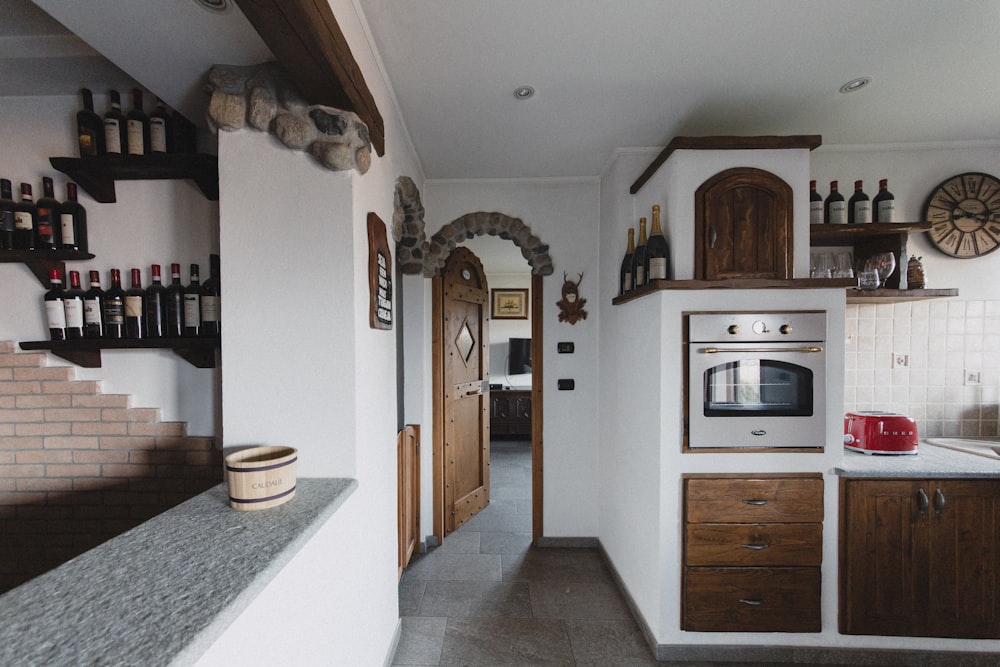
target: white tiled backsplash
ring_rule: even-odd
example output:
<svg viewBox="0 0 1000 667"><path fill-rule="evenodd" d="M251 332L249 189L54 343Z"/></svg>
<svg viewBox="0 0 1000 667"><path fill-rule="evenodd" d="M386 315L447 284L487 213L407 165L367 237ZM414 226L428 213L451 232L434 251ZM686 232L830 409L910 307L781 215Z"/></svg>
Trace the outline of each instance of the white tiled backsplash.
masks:
<svg viewBox="0 0 1000 667"><path fill-rule="evenodd" d="M1000 300L970 301L954 298L889 304L847 305L845 371L845 410L880 410L904 413L916 419L921 437L950 436L998 436L998 404L1000 400ZM905 366L897 362L897 358L905 355ZM979 376L979 384L973 383L976 372Z"/></svg>

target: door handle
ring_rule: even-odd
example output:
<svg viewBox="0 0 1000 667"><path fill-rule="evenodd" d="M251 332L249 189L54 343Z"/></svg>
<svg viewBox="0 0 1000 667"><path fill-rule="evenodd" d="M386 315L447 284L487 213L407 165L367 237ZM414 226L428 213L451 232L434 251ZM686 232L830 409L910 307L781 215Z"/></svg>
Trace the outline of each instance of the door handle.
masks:
<svg viewBox="0 0 1000 667"><path fill-rule="evenodd" d="M742 503L750 505L759 506L767 505L768 501L767 500L763 500L743 499Z"/></svg>
<svg viewBox="0 0 1000 667"><path fill-rule="evenodd" d="M753 550L762 550L770 547L770 544L741 544L740 546L743 548Z"/></svg>
<svg viewBox="0 0 1000 667"><path fill-rule="evenodd" d="M741 603L752 606L760 606L764 605L765 601L764 599L748 599L742 598L738 601Z"/></svg>
<svg viewBox="0 0 1000 667"><path fill-rule="evenodd" d="M933 504L937 514L941 514L946 504L945 496L944 495L940 488L936 488L933 499Z"/></svg>
<svg viewBox="0 0 1000 667"><path fill-rule="evenodd" d="M714 249L717 239L717 232L714 225L709 225L709 248Z"/></svg>
<svg viewBox="0 0 1000 667"><path fill-rule="evenodd" d="M818 346L804 346L795 348L775 348L753 347L731 348L706 347L698 350L700 353L711 354L731 352L742 353L816 353L823 352L823 348Z"/></svg>
<svg viewBox="0 0 1000 667"><path fill-rule="evenodd" d="M926 512L928 508L930 503L929 498L926 493L922 487L919 487L917 493L917 504L919 512L922 513Z"/></svg>

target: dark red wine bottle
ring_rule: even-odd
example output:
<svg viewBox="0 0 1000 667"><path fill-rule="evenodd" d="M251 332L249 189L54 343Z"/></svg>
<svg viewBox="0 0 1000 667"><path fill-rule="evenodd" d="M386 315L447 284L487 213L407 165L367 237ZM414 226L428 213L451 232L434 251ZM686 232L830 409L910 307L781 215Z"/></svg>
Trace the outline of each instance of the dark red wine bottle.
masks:
<svg viewBox="0 0 1000 667"><path fill-rule="evenodd" d="M13 200L12 193L12 182L8 179L0 179L0 250L15 250L15 222L14 213L16 204Z"/></svg>
<svg viewBox="0 0 1000 667"><path fill-rule="evenodd" d="M838 186L838 181L835 180L830 182L830 192L824 203L824 220L825 224L847 224L847 215L846 204L843 195L839 193Z"/></svg>
<svg viewBox="0 0 1000 667"><path fill-rule="evenodd" d="M201 289L198 264L190 264L190 284L184 289L183 296L183 300L184 336L199 336L201 329L201 318L200 295Z"/></svg>
<svg viewBox="0 0 1000 667"><path fill-rule="evenodd" d="M666 280L670 278L672 272L670 258L669 246L662 231L660 217L660 205L652 205L652 224L649 237L646 242L645 257L645 269L646 283L655 280Z"/></svg>
<svg viewBox="0 0 1000 667"><path fill-rule="evenodd" d="M121 110L120 97L118 91L112 90L108 93L110 97L110 107L104 116L105 142L106 155L115 156L124 156L128 147L126 119Z"/></svg>
<svg viewBox="0 0 1000 667"><path fill-rule="evenodd" d="M163 153L172 152L170 144L170 116L166 109L163 101L157 98L155 110L151 112L149 120L150 134L150 149L152 153Z"/></svg>
<svg viewBox="0 0 1000 667"><path fill-rule="evenodd" d="M104 295L104 319L105 337L111 339L121 339L125 337L125 293L121 285L120 270L114 267L111 271L111 285Z"/></svg>
<svg viewBox="0 0 1000 667"><path fill-rule="evenodd" d="M867 224L872 222L872 209L871 202L867 194L863 190L863 183L860 179L855 182L855 190L848 203L848 224Z"/></svg>
<svg viewBox="0 0 1000 667"><path fill-rule="evenodd" d="M810 180L810 225L823 224L824 218L824 205L822 196L818 193L815 180Z"/></svg>
<svg viewBox="0 0 1000 667"><path fill-rule="evenodd" d="M64 306L64 295L61 276L59 269L53 267L50 271L50 288L44 295L44 301L47 324L49 330L50 340L65 340L66 316Z"/></svg>
<svg viewBox="0 0 1000 667"><path fill-rule="evenodd" d="M151 151L150 142L151 144L149 118L143 110L143 94L141 89L133 89L133 108L126 114L127 134L127 150L129 156L140 156L149 155Z"/></svg>
<svg viewBox="0 0 1000 667"><path fill-rule="evenodd" d="M145 318L144 291L141 286L141 271L137 268L132 268L130 287L125 293L124 304L125 326L125 337L131 339L141 339L145 337Z"/></svg>
<svg viewBox="0 0 1000 667"><path fill-rule="evenodd" d="M43 194L36 203L36 249L55 250L61 248L59 211L61 204L54 198L54 187L52 177L43 177Z"/></svg>
<svg viewBox="0 0 1000 667"><path fill-rule="evenodd" d="M221 332L221 300L220 277L220 259L218 254L210 254L210 277L202 284L200 293L201 323L201 336L219 336Z"/></svg>
<svg viewBox="0 0 1000 667"><path fill-rule="evenodd" d="M145 314L147 335L151 338L157 338L165 336L166 314L166 289L162 284L160 265L155 263L151 267L151 283L145 293Z"/></svg>
<svg viewBox="0 0 1000 667"><path fill-rule="evenodd" d="M105 133L102 118L94 111L92 91L83 87L82 94L84 108L76 113L77 132L80 157L93 157L101 155L105 152Z"/></svg>
<svg viewBox="0 0 1000 667"><path fill-rule="evenodd" d="M86 338L102 338L104 334L104 293L101 289L99 271L91 270L89 274L90 288L84 293L84 334Z"/></svg>
<svg viewBox="0 0 1000 667"><path fill-rule="evenodd" d="M633 289L632 278L632 261L635 248L634 237L634 228L630 227L627 231L627 250L620 267L619 296L629 293Z"/></svg>
<svg viewBox="0 0 1000 667"><path fill-rule="evenodd" d="M878 223L890 223L895 222L895 207L894 196L887 190L887 179L881 179L879 182L879 190L873 200L872 209L873 220Z"/></svg>
<svg viewBox="0 0 1000 667"><path fill-rule="evenodd" d="M15 248L21 250L34 250L36 246L35 237L36 211L33 199L31 185L26 183L21 183L21 189L20 202L16 204L14 209L15 229Z"/></svg>
<svg viewBox="0 0 1000 667"><path fill-rule="evenodd" d="M632 268L633 284L635 289L639 288L646 284L645 273L645 251L647 239L646 222L646 217L641 217L639 223L639 236L638 243L633 254Z"/></svg>
<svg viewBox="0 0 1000 667"><path fill-rule="evenodd" d="M180 265L176 263L171 263L171 282L164 292L166 318L164 324L164 336L169 337L181 337L184 333L184 303L183 299L184 287L181 281Z"/></svg>
<svg viewBox="0 0 1000 667"><path fill-rule="evenodd" d="M78 201L77 184L70 182L67 186L67 200L62 203L59 210L60 217L61 247L66 250L88 252L87 226L86 209Z"/></svg>
<svg viewBox="0 0 1000 667"><path fill-rule="evenodd" d="M84 337L85 318L84 311L84 293L81 287L79 271L69 271L70 281L70 287L64 293L65 327L65 335L67 339L79 339Z"/></svg>

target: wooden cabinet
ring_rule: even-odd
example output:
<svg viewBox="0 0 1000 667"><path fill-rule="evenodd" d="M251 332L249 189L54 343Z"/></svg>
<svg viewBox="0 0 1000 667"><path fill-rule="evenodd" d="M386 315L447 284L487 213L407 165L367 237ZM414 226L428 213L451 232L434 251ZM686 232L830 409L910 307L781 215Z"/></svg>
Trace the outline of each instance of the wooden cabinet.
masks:
<svg viewBox="0 0 1000 667"><path fill-rule="evenodd" d="M971 638L1000 638L1000 479L885 479L875 480L841 479L839 626L842 634Z"/></svg>
<svg viewBox="0 0 1000 667"><path fill-rule="evenodd" d="M741 167L726 170L710 178L698 188L695 197L695 278L709 280L744 278L790 279L793 273L792 188L778 176L760 169Z"/></svg>
<svg viewBox="0 0 1000 667"><path fill-rule="evenodd" d="M769 474L750 477L727 475L689 475L684 477L684 558L682 600L682 629L692 631L765 632L819 632L821 628L821 592L823 480L820 474Z"/></svg>
<svg viewBox="0 0 1000 667"><path fill-rule="evenodd" d="M491 437L531 437L531 419L532 413L531 390L490 390L490 425Z"/></svg>

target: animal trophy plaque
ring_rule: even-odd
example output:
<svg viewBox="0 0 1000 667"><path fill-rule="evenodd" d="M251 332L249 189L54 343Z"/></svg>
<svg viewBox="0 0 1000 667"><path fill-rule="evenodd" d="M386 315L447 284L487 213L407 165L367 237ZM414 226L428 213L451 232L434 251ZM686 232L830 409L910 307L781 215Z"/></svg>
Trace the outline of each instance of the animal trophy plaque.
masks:
<svg viewBox="0 0 1000 667"><path fill-rule="evenodd" d="M586 319L587 313L583 308L586 303L586 299L579 297L579 285L582 281L583 273L578 274L580 279L576 282L570 281L564 271L564 283L562 287L562 299L555 304L561 309L558 318L560 322L568 322L572 325L579 320Z"/></svg>

